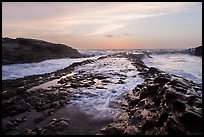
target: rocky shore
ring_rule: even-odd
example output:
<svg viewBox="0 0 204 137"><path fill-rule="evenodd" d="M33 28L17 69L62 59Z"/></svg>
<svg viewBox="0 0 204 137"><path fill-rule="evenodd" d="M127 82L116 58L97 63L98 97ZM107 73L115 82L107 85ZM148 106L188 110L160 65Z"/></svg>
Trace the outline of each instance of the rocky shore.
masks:
<svg viewBox="0 0 204 137"><path fill-rule="evenodd" d="M152 67L148 67L140 60L136 57L130 55L129 58L141 73L140 74L145 78L144 83L138 85L130 92L125 97L126 101L123 102L123 108L127 114L123 119L109 125L101 130L101 134L110 135L202 135L202 85L196 84L192 81L190 81L180 77L170 75L158 69Z"/></svg>
<svg viewBox="0 0 204 137"><path fill-rule="evenodd" d="M88 87L96 83L92 80L95 78L103 80L108 77L99 75L91 76L93 75L87 76L82 73L75 75L71 75L71 77L66 78L66 74L67 75L71 74L74 68L80 66L94 62L94 60L88 60L78 63L74 63L70 66L61 70L54 72L46 74L41 75L31 76L14 80L6 80L2 81L2 91L3 89L2 98L2 128L3 134L22 135L35 135L58 134L55 130L59 130L59 132L68 126L69 121L68 118L64 118L62 115L60 118L57 118L52 115L69 103L70 99L74 93L72 89L80 87ZM46 87L36 88L39 84L40 85L51 82ZM48 121L44 125L39 127L44 121ZM74 134L76 131L70 131L70 134ZM52 81L58 80L58 82L52 82ZM24 127L20 125L23 123ZM98 60L105 58L103 57ZM65 76L65 78L61 77ZM79 120L81 119L77 118ZM83 121L83 119L80 120Z"/></svg>
<svg viewBox="0 0 204 137"><path fill-rule="evenodd" d="M140 84L137 84L133 90L125 94L123 99L118 100L118 107L121 111L115 121L106 121L102 123L98 122L98 125L93 125L92 127L93 132L88 131L79 134L127 135L198 135L202 134L202 86L193 82L180 77L168 74L156 68L146 66L141 59L145 55L141 54L131 54L119 53L121 54L112 55L100 58L97 60L102 60L111 57L119 57L129 59L139 72L139 75L144 78L144 82ZM61 134L65 133L76 134L75 127L86 129L88 125L83 126L84 122L91 125L90 121L80 115L79 116L75 114L74 109L68 113L76 115L78 118L67 117L60 112L60 116L56 117L56 113L70 103L71 97L76 93L71 89L76 89L80 87L89 88L96 84L95 79L100 80L104 86L110 83L107 76L103 75L89 75L82 71L77 74L72 74L73 68L89 64L94 64L96 60L87 60L80 63L75 63L64 69L51 73L41 75L31 76L14 80L8 80L2 81L2 94L3 98L2 105L2 128L3 134L22 135L40 135ZM124 84L123 78L116 84ZM40 89L34 88L39 85L44 87ZM70 77L62 77L70 74ZM54 81L58 78L58 82ZM46 86L46 82L50 87ZM104 87L96 87L100 89Z"/></svg>

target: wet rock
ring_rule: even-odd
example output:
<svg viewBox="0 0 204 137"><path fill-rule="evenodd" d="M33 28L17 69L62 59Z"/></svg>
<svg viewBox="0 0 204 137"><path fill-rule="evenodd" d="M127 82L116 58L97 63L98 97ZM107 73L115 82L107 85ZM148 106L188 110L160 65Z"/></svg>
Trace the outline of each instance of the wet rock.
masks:
<svg viewBox="0 0 204 137"><path fill-rule="evenodd" d="M188 96L187 97L187 101L189 105L193 105L194 102L196 98L196 96L192 95Z"/></svg>
<svg viewBox="0 0 204 137"><path fill-rule="evenodd" d="M123 74L119 73L115 72L117 73L112 74L114 75L118 75L116 76L121 77L126 78L127 76Z"/></svg>
<svg viewBox="0 0 204 137"><path fill-rule="evenodd" d="M137 87L136 87L132 90L134 95L138 94L138 91L139 93L141 89Z"/></svg>
<svg viewBox="0 0 204 137"><path fill-rule="evenodd" d="M152 100L149 100L145 103L144 108L149 110L150 110L150 109L155 107L155 102L151 101Z"/></svg>
<svg viewBox="0 0 204 137"><path fill-rule="evenodd" d="M172 118L169 118L167 121L168 135L185 135L186 133L184 128L181 124L180 125L178 121Z"/></svg>
<svg viewBox="0 0 204 137"><path fill-rule="evenodd" d="M23 117L19 117L13 120L10 120L10 126L15 126L15 127L19 125L21 123L27 120L27 119L24 115Z"/></svg>
<svg viewBox="0 0 204 137"><path fill-rule="evenodd" d="M95 87L98 89L105 89L107 88L100 86Z"/></svg>
<svg viewBox="0 0 204 137"><path fill-rule="evenodd" d="M125 126L121 124L114 124L112 125L108 125L108 127L104 129L103 128L100 132L106 135L123 135L125 130Z"/></svg>
<svg viewBox="0 0 204 137"><path fill-rule="evenodd" d="M201 123L202 119L201 115L202 115L202 98L199 93L203 88L197 84L180 77L172 76L154 68L150 68L146 73L147 73L144 83L137 85L131 92L127 94L126 99L128 103L126 110L129 116L128 121L127 129L133 126L136 132L131 132L131 134L138 135L193 135L202 134ZM124 134L128 134L128 129ZM121 124L125 122L122 120Z"/></svg>
<svg viewBox="0 0 204 137"><path fill-rule="evenodd" d="M171 80L171 85L174 85L186 87L190 87L190 83L188 81L178 77L172 77Z"/></svg>
<svg viewBox="0 0 204 137"><path fill-rule="evenodd" d="M52 118L50 121L50 122L54 122L58 120L56 118Z"/></svg>
<svg viewBox="0 0 204 137"><path fill-rule="evenodd" d="M131 124L135 125L138 124L141 121L142 118L141 115L140 115L136 112L136 110L133 113L134 113L133 115L131 116L130 122L131 122ZM136 112L136 113L135 113ZM130 115L131 115L131 114Z"/></svg>
<svg viewBox="0 0 204 137"><path fill-rule="evenodd" d="M61 106L60 101L56 101L52 103L52 106L55 108L59 108Z"/></svg>
<svg viewBox="0 0 204 137"><path fill-rule="evenodd" d="M90 87L92 85L88 83L83 83L85 84L81 84L80 87Z"/></svg>
<svg viewBox="0 0 204 137"><path fill-rule="evenodd" d="M201 113L195 111L187 110L180 118L180 119L184 124L185 126L188 130L194 132L192 133L197 133L201 132L202 128L202 117ZM192 130L192 125L194 125L194 127ZM196 124L196 125L193 124L197 123Z"/></svg>
<svg viewBox="0 0 204 137"><path fill-rule="evenodd" d="M186 93L188 88L179 87L175 86L173 86L175 90L176 89L178 91L185 93Z"/></svg>
<svg viewBox="0 0 204 137"><path fill-rule="evenodd" d="M34 119L34 123L36 123L36 124L41 122L46 119L46 116L45 115L41 115L40 117Z"/></svg>
<svg viewBox="0 0 204 137"><path fill-rule="evenodd" d="M89 84L91 83L82 82L78 82L80 83L72 83L70 84L72 88L85 87L90 87L91 85L92 84L93 86L94 83Z"/></svg>
<svg viewBox="0 0 204 137"><path fill-rule="evenodd" d="M138 128L137 128L134 126L128 126L124 132L124 135L139 135L139 131Z"/></svg>
<svg viewBox="0 0 204 137"><path fill-rule="evenodd" d="M145 78L144 82L153 81L153 78Z"/></svg>
<svg viewBox="0 0 204 137"><path fill-rule="evenodd" d="M105 83L111 83L111 81L109 80L103 80L100 82Z"/></svg>
<svg viewBox="0 0 204 137"><path fill-rule="evenodd" d="M55 108L51 108L53 109L48 109L43 112L43 113L45 116L49 116L53 114L55 112Z"/></svg>
<svg viewBox="0 0 204 137"><path fill-rule="evenodd" d="M129 108L132 108L139 102L140 98L139 97L131 96L130 98L129 96L129 101L128 102Z"/></svg>
<svg viewBox="0 0 204 137"><path fill-rule="evenodd" d="M143 88L140 92L140 97L139 95L140 99L143 99L150 95L151 95L151 91L147 90Z"/></svg>
<svg viewBox="0 0 204 137"><path fill-rule="evenodd" d="M37 136L38 135L43 135L45 131L45 129L40 128L36 128L31 132L35 132Z"/></svg>
<svg viewBox="0 0 204 137"><path fill-rule="evenodd" d="M171 102L172 101L173 102L178 98L182 100L186 100L186 96L182 93L178 92L174 89L172 88L170 88L165 91L167 91L165 95L165 96L167 100L167 102Z"/></svg>
<svg viewBox="0 0 204 137"><path fill-rule="evenodd" d="M140 132L145 132L147 130L151 130L154 126L155 128L156 122L153 120L149 120L145 121L146 122L142 125L141 129L142 131Z"/></svg>
<svg viewBox="0 0 204 137"><path fill-rule="evenodd" d="M152 95L156 95L159 88L160 87L156 84L148 84L147 86L147 90L149 90L149 93Z"/></svg>
<svg viewBox="0 0 204 137"><path fill-rule="evenodd" d="M19 105L15 105L8 107L4 108L4 106L2 107L4 111L7 111L3 113L2 116L3 117L10 116L10 117L14 116L18 114L24 113L25 112L29 110L26 108L24 108Z"/></svg>
<svg viewBox="0 0 204 137"><path fill-rule="evenodd" d="M163 86L164 85L168 82L170 81L170 79L166 77L156 77L154 80L154 82L159 84Z"/></svg>
<svg viewBox="0 0 204 137"><path fill-rule="evenodd" d="M175 81L171 81L172 85L176 85L174 86L179 87L186 90L187 89L191 87L187 84L183 82L181 82L173 84L174 82Z"/></svg>
<svg viewBox="0 0 204 137"><path fill-rule="evenodd" d="M58 119L54 118L56 119L51 119L49 123L45 126L46 132L45 130L45 134L52 134L54 130L55 131L59 131L62 130L69 125L69 119L62 118Z"/></svg>
<svg viewBox="0 0 204 137"><path fill-rule="evenodd" d="M140 88L139 89L143 88L145 84L143 83L144 84L138 84L136 87Z"/></svg>
<svg viewBox="0 0 204 137"><path fill-rule="evenodd" d="M120 104L120 105L122 109L127 107L128 105L129 104L125 101L119 101L116 103Z"/></svg>
<svg viewBox="0 0 204 137"><path fill-rule="evenodd" d="M62 118L56 119L58 118L52 118L48 124L41 128L38 127L33 129L27 129L21 133L23 134L21 135L52 135L56 134L56 132L60 131L67 127L69 123L69 119Z"/></svg>
<svg viewBox="0 0 204 137"><path fill-rule="evenodd" d="M180 112L184 112L186 108L185 103L184 103L180 101L176 100L173 104L173 108L177 111Z"/></svg>
<svg viewBox="0 0 204 137"><path fill-rule="evenodd" d="M162 127L167 120L169 115L168 113L164 112L163 111L160 115L160 116L156 124L158 125L156 126Z"/></svg>
<svg viewBox="0 0 204 137"><path fill-rule="evenodd" d="M59 96L68 96L70 94L66 91L63 90L58 92Z"/></svg>
<svg viewBox="0 0 204 137"><path fill-rule="evenodd" d="M26 129L20 134L23 135L44 135L44 133L46 129L41 128L37 127L33 129Z"/></svg>
<svg viewBox="0 0 204 137"><path fill-rule="evenodd" d="M18 125L19 125L23 122L27 120L28 119L24 116L25 117L18 117L14 119L10 119L10 121L6 123L4 122L2 122L2 133L5 134L10 131L15 131L13 130L17 129Z"/></svg>
<svg viewBox="0 0 204 137"><path fill-rule="evenodd" d="M71 83L70 85L72 88L76 88L79 87L79 84L75 83Z"/></svg>
<svg viewBox="0 0 204 137"><path fill-rule="evenodd" d="M53 92L48 92L47 95L47 99L50 100L55 100L56 98L56 94L52 93Z"/></svg>
<svg viewBox="0 0 204 137"><path fill-rule="evenodd" d="M16 94L18 95L23 94L26 90L25 91L24 86L17 88Z"/></svg>
<svg viewBox="0 0 204 137"><path fill-rule="evenodd" d="M133 64L132 62L133 65L143 67L141 68L146 68L146 65L142 62L144 61L138 60L136 60Z"/></svg>
<svg viewBox="0 0 204 137"><path fill-rule="evenodd" d="M141 72L137 74L141 76L143 76L147 74L145 72Z"/></svg>
<svg viewBox="0 0 204 137"><path fill-rule="evenodd" d="M38 134L30 129L26 129L20 134L23 135L36 135Z"/></svg>
<svg viewBox="0 0 204 137"><path fill-rule="evenodd" d="M94 76L94 78L101 80L109 78L108 76L99 75L95 75L97 76Z"/></svg>
<svg viewBox="0 0 204 137"><path fill-rule="evenodd" d="M119 80L117 84L124 84L125 82L121 80Z"/></svg>
<svg viewBox="0 0 204 137"><path fill-rule="evenodd" d="M161 71L159 69L152 67L150 67L147 73L149 74L153 74L158 73Z"/></svg>

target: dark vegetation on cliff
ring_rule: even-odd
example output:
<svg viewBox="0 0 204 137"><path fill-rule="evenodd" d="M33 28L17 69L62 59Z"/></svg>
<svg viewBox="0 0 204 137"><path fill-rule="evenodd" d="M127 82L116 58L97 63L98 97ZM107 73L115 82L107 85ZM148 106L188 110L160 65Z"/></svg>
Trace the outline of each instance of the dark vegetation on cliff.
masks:
<svg viewBox="0 0 204 137"><path fill-rule="evenodd" d="M26 63L37 62L49 59L63 58L68 57L73 58L77 58L84 57L84 55L80 54L77 50L70 47L66 45L62 44L57 44L44 41L35 39L21 38L12 39L10 38L2 38L2 65L9 64L22 63Z"/></svg>

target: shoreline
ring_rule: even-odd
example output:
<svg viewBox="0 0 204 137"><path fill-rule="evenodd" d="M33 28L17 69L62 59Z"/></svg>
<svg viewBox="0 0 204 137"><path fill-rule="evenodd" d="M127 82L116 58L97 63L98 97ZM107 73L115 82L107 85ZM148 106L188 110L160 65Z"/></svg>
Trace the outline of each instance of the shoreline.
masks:
<svg viewBox="0 0 204 137"><path fill-rule="evenodd" d="M167 134L171 133L194 134L202 134L202 132L197 125L197 131L191 131L190 128L184 125L185 121L189 116L198 122L202 120L202 96L200 101L200 99L196 92L185 93L184 91L193 90L202 92L202 86L181 78L171 76L155 68L146 66L141 59L143 55L131 54L129 55L122 53L99 58L98 60L115 56L124 58L128 58L140 73L138 74L146 80L141 84L135 86L134 90L128 93L123 102L123 110L125 110L123 120L119 122L114 122L101 130L98 134L153 134ZM37 90L30 93L26 92L30 88L61 77L70 73L74 70L75 67L96 62L93 60L88 60L78 63L74 63L68 67L51 73L27 77L14 80L7 80L2 82L2 91L8 91L6 93L15 92L17 96L13 95L17 102L3 100L3 119L9 115L14 115L26 112L35 109L44 113L37 120L42 121L64 107L69 101L74 93L70 92L63 92L63 90L67 88L62 86L52 88L51 90ZM18 134L49 134L49 126L59 127L63 128L70 124L68 119L51 119L49 123L44 128L38 129L29 129L25 132ZM16 103L23 99L27 98L32 100L32 96L41 100L41 107L33 101L23 101L20 108L14 105ZM155 125L160 124L156 129L151 129L148 125L152 124ZM14 120L17 124L12 126L15 127L26 119L22 118L17 122ZM59 92L55 93L55 97L51 97L54 91L58 90ZM5 133L9 133L8 129L6 129L6 123L4 128ZM12 114L9 110L13 109L17 111ZM162 103L160 108L158 104L158 100L162 100L159 104ZM176 125L179 131L174 131ZM172 113L172 116L165 114L167 113ZM190 111L191 109L196 112L196 114ZM47 102L46 98L52 98ZM155 122L154 118L159 121L160 122ZM170 95L170 99L165 97ZM136 113L139 117L135 118ZM149 114L154 116L150 116L146 119ZM92 79L89 84L92 85ZM152 112L151 108L156 110ZM180 121L176 119L185 119ZM43 93L49 93L49 97L48 95ZM44 94L41 98L40 94ZM173 97L176 101L172 101ZM131 110L136 107L138 109ZM11 121L9 125L13 125ZM61 83L66 83L66 80ZM194 121L190 124L195 124ZM165 121L167 126L164 126ZM199 108L198 110L193 107ZM81 85L75 85L76 87ZM171 88L171 90L165 90ZM34 105L34 108L30 107Z"/></svg>
<svg viewBox="0 0 204 137"><path fill-rule="evenodd" d="M202 84L197 84L192 81L187 80L181 77L175 76L170 75L158 69L152 67L148 68L142 61L135 60L135 65L141 73L140 74L145 78L144 83L137 85L131 92L127 93L125 99L127 100L128 104L125 109L129 117L121 122L116 122L109 125L101 130L102 134L109 135L119 134L122 135L201 135L202 133ZM135 58L130 58L133 60Z"/></svg>

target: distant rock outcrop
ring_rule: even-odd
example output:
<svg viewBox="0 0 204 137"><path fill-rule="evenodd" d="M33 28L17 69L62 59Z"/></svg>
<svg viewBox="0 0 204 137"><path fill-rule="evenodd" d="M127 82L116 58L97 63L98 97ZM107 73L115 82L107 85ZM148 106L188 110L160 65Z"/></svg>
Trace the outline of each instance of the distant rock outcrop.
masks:
<svg viewBox="0 0 204 137"><path fill-rule="evenodd" d="M192 55L198 56L202 57L202 45L200 46L198 46L194 48L190 48L186 51Z"/></svg>
<svg viewBox="0 0 204 137"><path fill-rule="evenodd" d="M195 55L197 56L201 56L202 58L202 46L199 46L195 48Z"/></svg>
<svg viewBox="0 0 204 137"><path fill-rule="evenodd" d="M2 65L9 64L22 63L26 63L37 62L49 59L54 59L68 57L72 58L76 58L85 57L75 49L63 44L57 44L48 42L41 40L34 39L20 38L13 39L9 38L2 38Z"/></svg>

